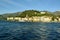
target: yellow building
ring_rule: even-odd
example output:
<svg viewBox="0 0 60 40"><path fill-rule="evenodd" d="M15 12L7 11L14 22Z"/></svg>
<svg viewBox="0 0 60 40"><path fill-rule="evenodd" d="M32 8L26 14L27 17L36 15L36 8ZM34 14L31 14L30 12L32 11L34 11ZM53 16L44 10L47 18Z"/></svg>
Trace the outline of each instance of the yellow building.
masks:
<svg viewBox="0 0 60 40"><path fill-rule="evenodd" d="M14 19L12 20L19 21L22 19L20 17L14 17Z"/></svg>
<svg viewBox="0 0 60 40"><path fill-rule="evenodd" d="M41 12L41 14L45 14L45 12Z"/></svg>
<svg viewBox="0 0 60 40"><path fill-rule="evenodd" d="M7 20L15 21L19 21L22 22L20 21L25 22L26 21L30 22L34 21L32 22L41 22L39 21L44 22L51 22L52 18L53 17L45 16L40 16L42 17L37 16L33 16L33 17L26 18L25 16L25 18L17 17L7 17ZM60 19L59 18L59 20L60 20Z"/></svg>
<svg viewBox="0 0 60 40"><path fill-rule="evenodd" d="M7 17L7 20L13 20L15 18L11 17Z"/></svg>
<svg viewBox="0 0 60 40"><path fill-rule="evenodd" d="M26 18L21 18L23 19L21 20L28 21L28 19Z"/></svg>
<svg viewBox="0 0 60 40"><path fill-rule="evenodd" d="M23 20L19 17L7 17L7 20L14 21L18 21Z"/></svg>
<svg viewBox="0 0 60 40"><path fill-rule="evenodd" d="M33 22L39 22L40 21L40 17L34 16L33 18Z"/></svg>
<svg viewBox="0 0 60 40"><path fill-rule="evenodd" d="M60 22L60 17L59 20Z"/></svg>
<svg viewBox="0 0 60 40"><path fill-rule="evenodd" d="M40 21L45 22L50 22L52 19L52 17L45 16L41 16L40 19Z"/></svg>
<svg viewBox="0 0 60 40"><path fill-rule="evenodd" d="M33 18L31 17L30 16L29 21L33 21Z"/></svg>

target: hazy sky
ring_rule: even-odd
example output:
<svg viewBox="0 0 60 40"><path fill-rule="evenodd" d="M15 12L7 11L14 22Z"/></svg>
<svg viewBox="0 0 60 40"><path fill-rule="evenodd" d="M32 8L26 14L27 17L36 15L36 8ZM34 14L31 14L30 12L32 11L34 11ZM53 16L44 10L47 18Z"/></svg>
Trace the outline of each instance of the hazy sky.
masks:
<svg viewBox="0 0 60 40"><path fill-rule="evenodd" d="M44 10L53 11L60 10L60 0L0 0L0 14L6 13L17 12L27 10L33 9L36 10Z"/></svg>

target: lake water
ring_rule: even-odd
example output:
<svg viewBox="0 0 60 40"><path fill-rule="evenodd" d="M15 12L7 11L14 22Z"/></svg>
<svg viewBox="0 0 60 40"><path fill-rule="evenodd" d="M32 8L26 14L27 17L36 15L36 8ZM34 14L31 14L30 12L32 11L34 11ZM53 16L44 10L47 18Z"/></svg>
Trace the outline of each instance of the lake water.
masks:
<svg viewBox="0 0 60 40"><path fill-rule="evenodd" d="M55 23L53 22L54 23L49 23L35 22L10 22L4 21L0 21L0 40L60 40L60 23Z"/></svg>

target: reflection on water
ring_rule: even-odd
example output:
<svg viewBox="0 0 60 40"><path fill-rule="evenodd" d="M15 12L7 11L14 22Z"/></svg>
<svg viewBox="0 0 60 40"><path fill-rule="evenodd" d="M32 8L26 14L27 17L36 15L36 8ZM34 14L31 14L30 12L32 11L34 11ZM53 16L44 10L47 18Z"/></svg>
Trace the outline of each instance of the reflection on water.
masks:
<svg viewBox="0 0 60 40"><path fill-rule="evenodd" d="M0 40L60 40L60 23L38 23L32 22L34 23L30 22L12 22L0 21Z"/></svg>

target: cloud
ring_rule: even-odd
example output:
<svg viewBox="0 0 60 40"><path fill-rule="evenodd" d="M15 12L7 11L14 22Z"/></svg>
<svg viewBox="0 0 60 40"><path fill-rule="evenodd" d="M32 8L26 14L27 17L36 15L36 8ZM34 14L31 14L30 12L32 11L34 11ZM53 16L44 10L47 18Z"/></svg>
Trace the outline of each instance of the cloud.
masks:
<svg viewBox="0 0 60 40"><path fill-rule="evenodd" d="M23 3L21 3L21 0L19 4L18 0L17 1L9 0L2 0L2 3L0 5L1 5L5 8L7 9L14 8L11 10L16 9L20 9L18 8L23 9L25 9L30 8L28 6Z"/></svg>
<svg viewBox="0 0 60 40"><path fill-rule="evenodd" d="M14 5L19 7L24 6L24 5L17 2L15 2L11 0L1 0L9 4Z"/></svg>
<svg viewBox="0 0 60 40"><path fill-rule="evenodd" d="M10 7L12 7L13 9L18 9L20 7L21 8L21 7L24 7L25 6L19 3L15 2L11 0L2 0L0 1L0 6L1 6L0 8L2 7L2 9L5 9L5 10L10 10ZM12 6L13 6L13 7ZM17 6L17 7L16 7Z"/></svg>

